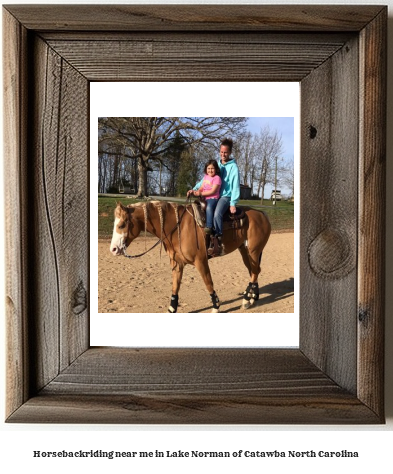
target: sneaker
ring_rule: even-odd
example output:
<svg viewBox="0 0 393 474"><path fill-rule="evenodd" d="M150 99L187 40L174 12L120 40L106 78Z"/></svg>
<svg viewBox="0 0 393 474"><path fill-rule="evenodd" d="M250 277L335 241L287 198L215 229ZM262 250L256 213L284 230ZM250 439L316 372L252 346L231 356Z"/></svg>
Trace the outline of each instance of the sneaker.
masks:
<svg viewBox="0 0 393 474"><path fill-rule="evenodd" d="M211 235L213 233L213 229L208 227L205 227L205 234L207 235Z"/></svg>

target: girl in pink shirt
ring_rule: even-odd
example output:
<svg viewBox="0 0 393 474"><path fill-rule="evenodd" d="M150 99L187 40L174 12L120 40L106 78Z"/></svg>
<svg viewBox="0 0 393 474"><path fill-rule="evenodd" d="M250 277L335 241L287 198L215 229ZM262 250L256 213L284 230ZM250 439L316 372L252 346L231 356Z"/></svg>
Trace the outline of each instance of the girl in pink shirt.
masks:
<svg viewBox="0 0 393 474"><path fill-rule="evenodd" d="M214 212L220 196L220 190L221 184L220 171L216 160L209 160L206 164L204 170L205 175L202 180L192 190L188 191L187 196L191 194L195 196L202 196L206 198L206 226L205 230L207 234L213 234L213 220Z"/></svg>

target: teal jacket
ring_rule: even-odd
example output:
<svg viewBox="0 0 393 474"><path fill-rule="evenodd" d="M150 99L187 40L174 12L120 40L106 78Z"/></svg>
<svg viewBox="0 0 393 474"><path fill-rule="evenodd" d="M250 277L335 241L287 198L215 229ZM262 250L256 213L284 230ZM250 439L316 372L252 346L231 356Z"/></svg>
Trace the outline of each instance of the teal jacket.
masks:
<svg viewBox="0 0 393 474"><path fill-rule="evenodd" d="M218 162L220 170L220 174L222 182L220 193L220 197L225 196L230 198L230 206L236 206L236 205L240 198L240 183L239 170L235 159L233 159L222 165L221 161Z"/></svg>
<svg viewBox="0 0 393 474"><path fill-rule="evenodd" d="M222 182L220 190L220 197L224 196L230 198L230 206L236 206L236 205L240 198L240 183L239 170L235 159L233 159L222 165L221 160L217 161L220 169L220 175ZM193 190L197 190L201 187L203 183L203 179L194 186Z"/></svg>

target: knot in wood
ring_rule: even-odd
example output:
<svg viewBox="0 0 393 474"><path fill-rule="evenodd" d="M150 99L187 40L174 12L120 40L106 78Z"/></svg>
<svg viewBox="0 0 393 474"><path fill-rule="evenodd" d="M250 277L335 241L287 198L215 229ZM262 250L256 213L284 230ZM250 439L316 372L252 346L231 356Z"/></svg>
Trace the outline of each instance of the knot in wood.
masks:
<svg viewBox="0 0 393 474"><path fill-rule="evenodd" d="M87 293L85 288L82 282L79 282L79 283L73 294L73 312L76 316L77 315L81 314L87 307Z"/></svg>
<svg viewBox="0 0 393 474"><path fill-rule="evenodd" d="M367 308L361 307L359 307L358 313L358 317L359 323L360 323L365 327L367 327L369 319L370 319L370 312Z"/></svg>
<svg viewBox="0 0 393 474"><path fill-rule="evenodd" d="M328 228L317 235L315 239L310 244L308 248L309 265L313 272L318 276L330 279L338 279L343 277L350 273L355 267L354 251L353 253L350 240L344 231Z"/></svg>
<svg viewBox="0 0 393 474"><path fill-rule="evenodd" d="M316 138L317 134L317 130L314 126L310 125L309 128L310 135L310 139L312 139Z"/></svg>

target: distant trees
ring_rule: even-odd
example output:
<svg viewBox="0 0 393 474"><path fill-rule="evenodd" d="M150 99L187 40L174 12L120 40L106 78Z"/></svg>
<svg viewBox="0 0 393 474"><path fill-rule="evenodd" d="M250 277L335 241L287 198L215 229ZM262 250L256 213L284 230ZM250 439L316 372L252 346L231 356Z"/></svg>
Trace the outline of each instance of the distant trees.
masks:
<svg viewBox="0 0 393 474"><path fill-rule="evenodd" d="M234 146L233 155L236 159L239 168L240 178L241 183L252 187L255 180L256 166L257 146L256 142L255 137L251 132L246 132L240 136Z"/></svg>
<svg viewBox="0 0 393 474"><path fill-rule="evenodd" d="M293 159L284 163L281 157L284 153L282 138L278 131L266 126L255 133L246 130L247 118L237 117L103 117L99 121L98 192L118 192L120 186L131 188L139 198L150 194L183 195L201 178L204 164L210 159L218 159L218 146L223 137L229 136L234 139L233 155L239 166L240 182L251 187L253 195L264 199L266 184L273 184L277 157L277 185L288 187L293 194Z"/></svg>
<svg viewBox="0 0 393 474"><path fill-rule="evenodd" d="M261 202L263 202L265 191L265 185L274 183L275 167L276 158L283 154L283 147L281 135L275 130L271 130L269 126L265 126L257 133L253 134L249 132L244 133L235 148L234 152L239 168L241 182L251 187L253 195L261 196ZM279 180L282 176L281 167L278 171Z"/></svg>
<svg viewBox="0 0 393 474"><path fill-rule="evenodd" d="M98 192L105 192L117 190L121 185L135 188L137 180L137 175L136 162L132 153L132 150L116 143L108 143L100 140L98 150Z"/></svg>
<svg viewBox="0 0 393 474"><path fill-rule="evenodd" d="M282 181L283 185L287 187L289 190L289 197L292 198L294 197L294 189L295 185L294 181L294 160L292 156L292 159L288 159L283 165L281 171L282 177Z"/></svg>
<svg viewBox="0 0 393 474"><path fill-rule="evenodd" d="M203 146L191 146L182 152L180 159L178 177L177 181L176 194L184 196L188 190L192 188L201 178L205 161L207 161Z"/></svg>
<svg viewBox="0 0 393 474"><path fill-rule="evenodd" d="M263 203L265 187L268 183L274 183L274 177L276 162L276 158L282 154L283 150L281 134L280 136L277 131L272 131L269 126L264 126L260 131L256 138L257 144L257 174L258 178L257 194L261 196L261 203Z"/></svg>
<svg viewBox="0 0 393 474"><path fill-rule="evenodd" d="M173 194L178 192L177 178L181 175L184 182L187 168L191 172L193 168L190 160L197 150L202 150L205 145L218 146L219 140L228 135L236 135L243 129L246 123L246 118L239 117L106 117L99 119L99 190L107 189L118 186L121 180L125 180L126 174L132 180L139 197L147 196L149 192L149 185L148 172L159 172L159 178L152 179L150 184L161 189L164 175L166 176L167 192Z"/></svg>

